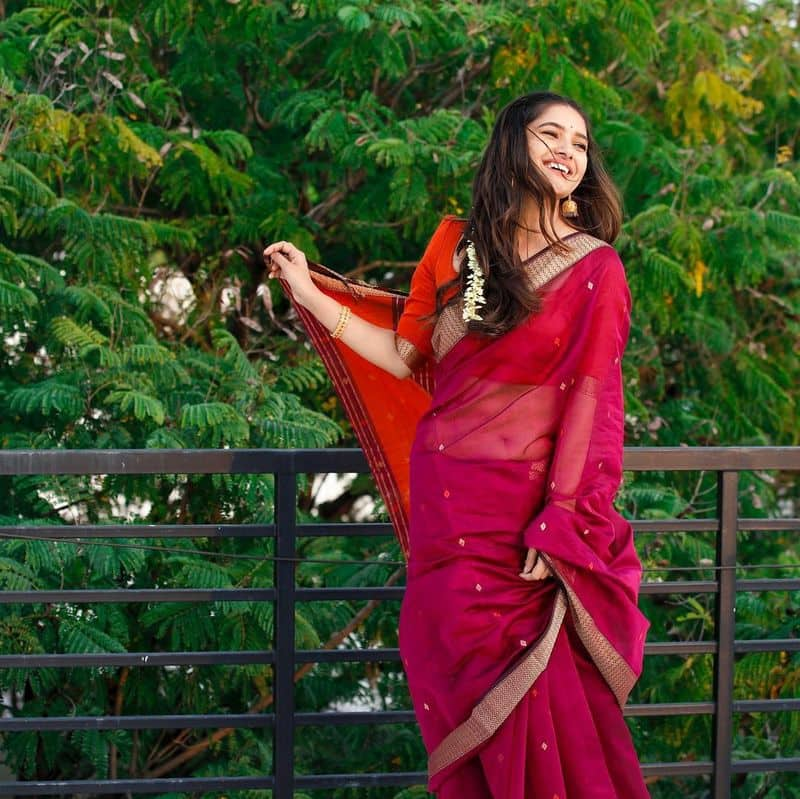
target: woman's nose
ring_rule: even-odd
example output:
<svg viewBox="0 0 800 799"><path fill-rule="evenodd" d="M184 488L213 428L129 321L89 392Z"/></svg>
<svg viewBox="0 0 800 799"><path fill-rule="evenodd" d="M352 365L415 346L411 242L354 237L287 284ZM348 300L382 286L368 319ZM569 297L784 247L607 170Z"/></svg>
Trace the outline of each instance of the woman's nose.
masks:
<svg viewBox="0 0 800 799"><path fill-rule="evenodd" d="M572 157L573 151L572 144L565 140L561 139L557 143L556 152L567 157Z"/></svg>

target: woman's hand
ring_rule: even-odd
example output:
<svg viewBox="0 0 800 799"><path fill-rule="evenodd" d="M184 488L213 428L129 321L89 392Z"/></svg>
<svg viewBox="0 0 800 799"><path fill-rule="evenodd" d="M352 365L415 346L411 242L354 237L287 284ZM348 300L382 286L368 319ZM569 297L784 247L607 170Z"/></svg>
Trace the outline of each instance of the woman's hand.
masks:
<svg viewBox="0 0 800 799"><path fill-rule="evenodd" d="M310 300L318 290L311 279L305 254L289 241L277 241L264 248L263 255L269 266L268 278L283 278L288 283L295 298L301 305L307 306Z"/></svg>
<svg viewBox="0 0 800 799"><path fill-rule="evenodd" d="M531 547L528 551L522 571L519 576L528 581L536 581L545 579L553 576L552 571L546 563L544 559L540 557L538 551Z"/></svg>

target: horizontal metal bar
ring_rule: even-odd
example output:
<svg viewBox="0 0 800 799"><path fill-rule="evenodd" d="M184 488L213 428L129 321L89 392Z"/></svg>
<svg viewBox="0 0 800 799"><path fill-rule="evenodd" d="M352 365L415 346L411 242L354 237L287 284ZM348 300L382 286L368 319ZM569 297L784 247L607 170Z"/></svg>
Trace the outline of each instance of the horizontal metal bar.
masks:
<svg viewBox="0 0 800 799"><path fill-rule="evenodd" d="M681 594L704 593L716 593L718 589L717 582L713 580L695 581L679 581L642 581L639 594L646 595Z"/></svg>
<svg viewBox="0 0 800 799"><path fill-rule="evenodd" d="M97 589L0 591L0 604L117 603L165 602L275 601L276 595L274 588L218 589L187 588L183 589ZM296 599L300 602L334 601L338 600L353 601L366 599L401 600L405 591L403 586L376 587L304 588L296 590ZM643 581L640 590L641 595L689 594L696 593L714 593L718 590L716 581ZM800 578L767 579L737 580L736 590L740 592L791 591L800 590Z"/></svg>
<svg viewBox="0 0 800 799"><path fill-rule="evenodd" d="M793 758L758 759L754 760L734 760L731 765L731 769L732 773L775 772L791 772L800 771L800 757Z"/></svg>
<svg viewBox="0 0 800 799"><path fill-rule="evenodd" d="M297 537L334 537L381 536L394 537L394 527L389 523L358 523L311 524L301 524L296 527Z"/></svg>
<svg viewBox="0 0 800 799"><path fill-rule="evenodd" d="M339 600L351 601L367 599L396 600L402 600L405 591L404 587L379 587L311 588L297 589L295 593L298 602L326 601Z"/></svg>
<svg viewBox="0 0 800 799"><path fill-rule="evenodd" d="M305 726L339 726L362 725L385 724L414 723L416 719L413 711L377 711L343 712L337 711L296 713L295 718L295 724Z"/></svg>
<svg viewBox="0 0 800 799"><path fill-rule="evenodd" d="M653 656L699 654L713 654L717 652L717 641L711 640L707 641L646 642L645 647L645 654ZM734 652L738 654L762 652L800 651L800 639L757 639L745 640L739 639L734 642Z"/></svg>
<svg viewBox="0 0 800 799"><path fill-rule="evenodd" d="M117 653L9 655L0 655L0 668L89 667L112 666L221 665L269 664L274 662L274 652L270 650L258 651ZM373 649L299 650L295 651L295 662L302 663L340 662L346 663L367 662L395 662L401 658L397 648ZM679 642L650 642L645 645L645 655L652 656L703 654L714 654L718 646L715 641L683 641ZM735 642L735 652L740 653L767 651L800 651L800 639L759 639Z"/></svg>
<svg viewBox="0 0 800 799"><path fill-rule="evenodd" d="M318 601L374 599L402 599L405 588L401 587L365 587L347 588L305 588L296 590L296 600L305 602ZM639 594L646 595L689 594L700 593L716 593L719 585L713 580L703 580L693 581L676 580L674 581L642 581ZM800 579L786 578L784 579L767 579L745 580L737 582L737 590L744 591L797 590L800 586Z"/></svg>
<svg viewBox="0 0 800 799"><path fill-rule="evenodd" d="M679 581L642 581L639 594L646 595L707 593L717 593L718 585L715 580L693 581ZM800 590L800 578L760 578L756 579L741 579L736 581L736 592L792 591Z"/></svg>
<svg viewBox="0 0 800 799"><path fill-rule="evenodd" d="M715 702L676 702L672 703L644 704L629 704L625 706L623 712L626 717L669 717L689 715L703 715L714 714L716 706Z"/></svg>
<svg viewBox="0 0 800 799"><path fill-rule="evenodd" d="M0 732L31 731L71 731L89 729L102 731L123 730L161 730L181 728L198 729L248 728L253 730L274 727L274 713L264 714L230 714L131 716L81 716L0 718ZM415 723L415 713L410 710L403 711L315 712L296 713L294 722L300 726L344 726ZM624 710L625 717L671 717L689 715L709 715L715 712L715 702L677 702L653 704L628 704ZM776 700L740 700L733 703L735 713L792 712L800 710L800 699L780 699Z"/></svg>
<svg viewBox="0 0 800 799"><path fill-rule="evenodd" d="M398 648L343 649L334 650L318 649L296 650L294 660L298 663L314 663L383 662L391 662L400 660L400 652ZM669 655L684 656L694 654L714 654L717 650L717 641L669 641L647 642L645 646L645 656L664 656ZM800 651L800 639L756 639L736 641L734 650L738 653L770 651Z"/></svg>
<svg viewBox="0 0 800 799"><path fill-rule="evenodd" d="M389 773L332 774L322 775L296 775L294 781L295 788L308 790L315 789L339 788L380 787L403 787L427 783L427 776L425 772L396 772Z"/></svg>
<svg viewBox="0 0 800 799"><path fill-rule="evenodd" d="M800 699L796 698L788 698L786 699L764 700L737 700L733 702L733 712L738 713L779 712L794 712L800 710Z"/></svg>
<svg viewBox="0 0 800 799"><path fill-rule="evenodd" d="M268 664L274 663L274 652L270 650L259 651L249 650L245 651L188 652L156 652L65 654L7 655L0 655L0 668L55 668L78 667L120 666L168 666L235 665Z"/></svg>
<svg viewBox="0 0 800 799"><path fill-rule="evenodd" d="M624 469L632 471L694 471L698 470L717 471L767 470L790 471L800 470L800 447L645 447L625 448L624 453Z"/></svg>
<svg viewBox="0 0 800 799"><path fill-rule="evenodd" d="M653 656L701 654L714 654L717 650L717 641L677 641L675 642L650 642L645 644L645 654Z"/></svg>
<svg viewBox="0 0 800 799"><path fill-rule="evenodd" d="M67 795L72 796L110 794L117 795L129 793L138 794L153 794L171 792L183 792L187 794L198 791L229 791L251 789L270 789L274 787L274 779L269 776L257 777L168 778L148 779L33 781L22 781L0 782L0 796L34 796Z"/></svg>
<svg viewBox="0 0 800 799"><path fill-rule="evenodd" d="M625 706L623 714L627 717L669 717L689 715L711 715L715 713L716 704L713 700L705 702L684 702L649 704L629 704ZM788 699L762 700L734 700L733 709L734 713L779 712L791 712L800 710L800 699L792 698Z"/></svg>
<svg viewBox="0 0 800 799"><path fill-rule="evenodd" d="M641 764L641 770L644 777L651 777L655 776L666 777L701 776L713 774L713 762L709 761L682 761L680 762L665 762L645 763Z"/></svg>
<svg viewBox="0 0 800 799"><path fill-rule="evenodd" d="M734 652L738 654L757 652L765 652L800 651L800 639L751 639L749 640L736 640L734 643Z"/></svg>
<svg viewBox="0 0 800 799"><path fill-rule="evenodd" d="M800 578L762 578L758 579L746 579L736 580L736 592L753 592L776 591L796 591L800 590Z"/></svg>
<svg viewBox="0 0 800 799"><path fill-rule="evenodd" d="M247 589L95 589L54 591L50 590L10 591L0 591L0 604L36 604L41 603L58 604L93 603L186 602L242 601L275 601L275 588L249 588Z"/></svg>
<svg viewBox="0 0 800 799"><path fill-rule="evenodd" d="M345 449L306 450L298 449L212 449L154 450L7 450L0 453L0 475L33 474L70 474L77 475L114 474L211 474L220 473L235 474L300 473L309 472L326 473L365 472L369 469L361 449Z"/></svg>
<svg viewBox="0 0 800 799"><path fill-rule="evenodd" d="M295 663L366 662L374 663L400 661L400 653L398 648L371 648L367 649L325 649L295 650Z"/></svg>
<svg viewBox="0 0 800 799"><path fill-rule="evenodd" d="M739 518L737 528L739 532L744 531L800 531L800 519L796 518Z"/></svg>
<svg viewBox="0 0 800 799"><path fill-rule="evenodd" d="M171 524L145 525L134 524L110 525L14 525L0 525L0 536L24 539L41 537L71 539L112 538L146 539L165 538L273 538L275 534L275 524L195 524L191 525ZM390 537L394 535L393 526L389 523L356 523L301 524L297 526L297 537ZM719 523L717 519L683 520L630 520L634 530L639 533L687 532L717 531ZM756 531L787 531L800 530L800 519L739 519L739 530Z"/></svg>
<svg viewBox="0 0 800 799"><path fill-rule="evenodd" d="M128 524L126 525L80 525L0 526L0 536L23 539L43 537L65 539L121 538L136 539L175 538L271 538L275 536L275 525L249 524L231 525L209 524L181 525L140 525Z"/></svg>
<svg viewBox="0 0 800 799"><path fill-rule="evenodd" d="M183 474L308 472L323 473L366 472L368 468L363 452L357 449L244 449L154 450L6 450L0 454L0 474ZM800 471L800 447L639 447L624 449L624 469L633 471L764 470Z"/></svg>
<svg viewBox="0 0 800 799"><path fill-rule="evenodd" d="M715 518L708 519L661 519L651 520L633 519L629 520L635 532L640 533L683 532L690 532L717 531L719 527L719 521Z"/></svg>
<svg viewBox="0 0 800 799"><path fill-rule="evenodd" d="M0 591L0 604L117 603L162 602L275 601L275 588L217 589L188 588L184 589L97 589ZM337 600L352 601L367 599L401 600L405 590L402 586L386 587L367 587L315 588L296 589L296 599L301 602L333 601ZM644 595L715 593L717 589L716 581L644 581L639 592ZM752 592L800 590L800 579L793 578L738 580L735 590Z"/></svg>
<svg viewBox="0 0 800 799"><path fill-rule="evenodd" d="M35 717L0 718L0 732L29 731L71 731L88 729L99 730L163 730L180 728L203 729L244 728L271 728L274 724L274 717L272 713L266 714L253 714L159 715L99 716Z"/></svg>

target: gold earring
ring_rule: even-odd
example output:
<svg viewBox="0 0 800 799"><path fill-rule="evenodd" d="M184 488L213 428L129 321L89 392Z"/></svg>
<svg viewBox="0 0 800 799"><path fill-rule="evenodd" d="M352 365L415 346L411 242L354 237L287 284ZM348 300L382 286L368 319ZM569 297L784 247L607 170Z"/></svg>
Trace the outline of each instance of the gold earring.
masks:
<svg viewBox="0 0 800 799"><path fill-rule="evenodd" d="M561 214L566 218L574 218L578 217L578 207L576 202L571 197L571 193L561 204Z"/></svg>

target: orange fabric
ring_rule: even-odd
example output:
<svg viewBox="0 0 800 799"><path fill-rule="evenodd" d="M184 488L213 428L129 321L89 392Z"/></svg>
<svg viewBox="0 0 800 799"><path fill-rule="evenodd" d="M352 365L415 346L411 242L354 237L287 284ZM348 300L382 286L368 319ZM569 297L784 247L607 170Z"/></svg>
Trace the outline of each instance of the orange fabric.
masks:
<svg viewBox="0 0 800 799"><path fill-rule="evenodd" d="M410 293L405 303L403 314L397 325L396 332L416 347L419 352L426 357L432 357L431 338L434 323L428 317L434 313L436 306L436 291L438 287L449 282L456 275L452 262L452 255L463 231L463 221L449 215L443 219L433 236L412 277Z"/></svg>
<svg viewBox="0 0 800 799"><path fill-rule="evenodd" d="M452 256L464 225L453 217L446 217L437 228L412 279L410 296L346 279L323 266L310 264L312 278L322 291L348 307L362 319L385 329L393 329L428 357L409 378L400 380L367 361L329 333L306 309L293 301L294 306L329 373L363 450L389 513L404 554L408 556L409 480L409 457L418 421L429 405L432 386L431 336L433 325L424 318L435 311L435 287L453 278ZM291 292L284 282L284 288L291 299Z"/></svg>

